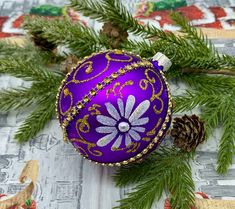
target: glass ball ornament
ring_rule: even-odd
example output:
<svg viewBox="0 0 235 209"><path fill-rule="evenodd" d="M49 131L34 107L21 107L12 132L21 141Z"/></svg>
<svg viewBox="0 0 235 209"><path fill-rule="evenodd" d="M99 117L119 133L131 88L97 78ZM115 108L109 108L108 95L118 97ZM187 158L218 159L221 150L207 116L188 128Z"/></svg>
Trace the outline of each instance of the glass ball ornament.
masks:
<svg viewBox="0 0 235 209"><path fill-rule="evenodd" d="M57 97L56 108L59 120L62 128L65 142L70 142L83 157L102 165L117 166L124 165L139 160L157 148L162 141L170 125L172 114L172 100L168 84L163 71L168 69L171 65L170 61L165 55L158 53L150 60L145 59L130 53L118 50L108 50L96 53L84 58L64 79L59 89Z"/></svg>

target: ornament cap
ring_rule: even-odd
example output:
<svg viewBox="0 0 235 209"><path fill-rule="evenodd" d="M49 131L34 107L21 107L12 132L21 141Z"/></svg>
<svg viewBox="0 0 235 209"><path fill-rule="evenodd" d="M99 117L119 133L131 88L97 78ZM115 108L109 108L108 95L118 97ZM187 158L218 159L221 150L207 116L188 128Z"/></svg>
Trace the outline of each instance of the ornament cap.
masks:
<svg viewBox="0 0 235 209"><path fill-rule="evenodd" d="M163 67L163 70L166 71L171 67L172 63L170 59L165 55L160 52L159 52L155 54L152 59L154 61L158 61L158 65Z"/></svg>

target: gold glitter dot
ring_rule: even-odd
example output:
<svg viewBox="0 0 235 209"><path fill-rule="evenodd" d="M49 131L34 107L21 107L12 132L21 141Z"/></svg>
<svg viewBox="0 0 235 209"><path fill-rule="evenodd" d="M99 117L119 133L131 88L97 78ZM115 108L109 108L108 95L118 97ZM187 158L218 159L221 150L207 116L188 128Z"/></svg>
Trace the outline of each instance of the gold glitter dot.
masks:
<svg viewBox="0 0 235 209"><path fill-rule="evenodd" d="M107 77L107 78L104 79L104 82L107 84L111 82L111 79Z"/></svg>
<svg viewBox="0 0 235 209"><path fill-rule="evenodd" d="M64 90L64 94L66 97L69 93L69 92L68 88L65 88Z"/></svg>
<svg viewBox="0 0 235 209"><path fill-rule="evenodd" d="M157 143L159 139L160 138L156 137L154 139L154 143Z"/></svg>
<svg viewBox="0 0 235 209"><path fill-rule="evenodd" d="M134 63L131 65L135 68L139 66L137 63Z"/></svg>
<svg viewBox="0 0 235 209"><path fill-rule="evenodd" d="M69 123L70 122L65 119L64 123L63 124L64 127L67 127Z"/></svg>
<svg viewBox="0 0 235 209"><path fill-rule="evenodd" d="M96 92L93 88L90 92L90 95L94 96L95 94L96 96Z"/></svg>
<svg viewBox="0 0 235 209"><path fill-rule="evenodd" d="M118 70L118 71L121 75L125 74L125 70L121 68L121 69Z"/></svg>
<svg viewBox="0 0 235 209"><path fill-rule="evenodd" d="M167 122L169 122L169 117L167 116L165 120Z"/></svg>
<svg viewBox="0 0 235 209"><path fill-rule="evenodd" d="M122 54L124 53L120 50L116 49L114 50L115 54Z"/></svg>
<svg viewBox="0 0 235 209"><path fill-rule="evenodd" d="M68 115L67 120L70 121L73 119L71 115Z"/></svg>
<svg viewBox="0 0 235 209"><path fill-rule="evenodd" d="M136 154L138 155L135 157L140 158L142 157L142 154Z"/></svg>
<svg viewBox="0 0 235 209"><path fill-rule="evenodd" d="M87 97L89 96L85 96L83 99L84 102L86 103L90 101L91 100Z"/></svg>
<svg viewBox="0 0 235 209"><path fill-rule="evenodd" d="M162 129L165 130L166 128L166 124L165 123L162 125Z"/></svg>
<svg viewBox="0 0 235 209"><path fill-rule="evenodd" d="M83 106L80 102L78 105L77 103L77 108L80 109L84 108L83 107Z"/></svg>
<svg viewBox="0 0 235 209"><path fill-rule="evenodd" d="M100 83L99 82L96 86L97 89L99 90L103 88L103 85Z"/></svg>
<svg viewBox="0 0 235 209"><path fill-rule="evenodd" d="M73 114L71 115L76 115L77 113L76 109L74 107L71 112Z"/></svg>
<svg viewBox="0 0 235 209"><path fill-rule="evenodd" d="M118 74L116 73L112 73L111 77L114 79L116 79L118 76Z"/></svg>
<svg viewBox="0 0 235 209"><path fill-rule="evenodd" d="M144 62L140 62L139 65L141 66L145 66L145 63Z"/></svg>
<svg viewBox="0 0 235 209"><path fill-rule="evenodd" d="M147 154L148 150L149 149L144 149L143 152L145 154Z"/></svg>
<svg viewBox="0 0 235 209"><path fill-rule="evenodd" d="M154 145L152 142L150 145L149 143L149 149L152 149Z"/></svg>
<svg viewBox="0 0 235 209"><path fill-rule="evenodd" d="M128 70L132 70L133 69L132 66L128 65L129 66L126 66L127 71Z"/></svg>

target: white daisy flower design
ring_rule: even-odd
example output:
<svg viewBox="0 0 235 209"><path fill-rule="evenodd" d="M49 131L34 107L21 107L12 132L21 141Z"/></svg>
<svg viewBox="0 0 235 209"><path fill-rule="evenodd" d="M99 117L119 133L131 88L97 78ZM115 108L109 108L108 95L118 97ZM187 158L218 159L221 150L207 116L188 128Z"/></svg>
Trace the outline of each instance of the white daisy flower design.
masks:
<svg viewBox="0 0 235 209"><path fill-rule="evenodd" d="M104 126L97 127L96 130L98 133L107 134L96 142L98 146L103 147L107 145L113 141L112 149L119 148L121 144L123 139L125 140L125 146L128 147L132 142L132 140L137 141L141 139L140 133L145 132L145 128L141 126L148 124L146 123L150 122L148 117L142 117L147 110L149 109L150 105L150 101L146 100L142 102L133 110L134 105L136 100L134 96L130 95L127 99L125 108L123 100L119 98L117 101L118 106L118 110L110 103L105 103L106 108L108 112L111 117L100 115L97 116L96 120Z"/></svg>

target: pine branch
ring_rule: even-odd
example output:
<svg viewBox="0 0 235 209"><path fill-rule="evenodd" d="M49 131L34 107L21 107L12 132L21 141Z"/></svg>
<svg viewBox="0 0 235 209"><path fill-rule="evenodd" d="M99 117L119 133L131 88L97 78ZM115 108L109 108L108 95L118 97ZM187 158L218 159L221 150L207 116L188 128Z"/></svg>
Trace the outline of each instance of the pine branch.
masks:
<svg viewBox="0 0 235 209"><path fill-rule="evenodd" d="M40 100L40 95L37 95L33 93L35 92L30 92L29 89L23 88L17 88L19 89L4 90L0 92L0 112L8 112L12 110L16 110L22 108L28 107L34 104L35 100Z"/></svg>
<svg viewBox="0 0 235 209"><path fill-rule="evenodd" d="M43 129L48 122L52 119L55 114L55 110L54 105L50 105L55 103L55 97L53 94L52 96L48 98L42 103L36 107L36 108L28 117L23 123L20 127L15 135L15 138L18 142L22 143L27 141L32 138L35 137L38 132Z"/></svg>
<svg viewBox="0 0 235 209"><path fill-rule="evenodd" d="M152 34L154 30L154 28L149 26L144 27L144 26L139 24L138 22L131 14L121 3L119 0L102 0L98 2L90 0L71 0L70 2L70 6L74 8L76 10L82 13L83 15L102 22L110 22L114 25L116 25L136 35L145 34Z"/></svg>
<svg viewBox="0 0 235 209"><path fill-rule="evenodd" d="M41 67L36 63L19 58L9 56L6 58L0 59L0 73L9 74L9 75L29 81L41 81L45 79L51 80L55 80L59 77L61 77L60 75Z"/></svg>
<svg viewBox="0 0 235 209"><path fill-rule="evenodd" d="M223 124L224 128L224 132L222 137L220 143L218 154L218 158L217 165L218 163L217 172L221 174L226 174L229 168L233 163L233 157L235 154L235 115L234 111L235 107L235 101L234 99L229 101L232 101L226 105L226 118L224 118Z"/></svg>
<svg viewBox="0 0 235 209"><path fill-rule="evenodd" d="M235 93L235 79L231 77L217 76L201 76L185 75L180 78L184 81L189 84L192 89L189 89L185 95L179 96L175 98L176 104L175 112L192 110L192 109L198 106L201 108L201 118L205 121L208 137L220 124L223 127L224 133L221 139L219 150L218 159L218 167L217 171L220 173L226 173L229 167L232 163L233 156L235 153L235 140L234 136L235 122L234 117L235 101L232 95Z"/></svg>
<svg viewBox="0 0 235 209"><path fill-rule="evenodd" d="M104 36L97 34L94 30L84 26L79 23L74 23L68 19L54 19L49 21L43 17L37 17L33 18L27 19L24 25L24 29L26 29L30 34L39 33L44 38L53 43L57 45L68 45L69 47L77 56L82 57L98 51L108 46L107 41Z"/></svg>
<svg viewBox="0 0 235 209"><path fill-rule="evenodd" d="M178 12L172 12L170 16L172 20L173 20L175 24L181 27L180 32L182 32L183 33L185 38L191 41L192 45L196 47L203 48L205 50L200 52L204 55L213 54L213 55L216 54L217 55L218 53L215 48L211 41L207 38L207 36L203 34L201 30L198 28L193 27L190 23L189 20Z"/></svg>
<svg viewBox="0 0 235 209"><path fill-rule="evenodd" d="M171 192L175 200L173 207L178 209L180 208L189 209L194 203L194 184L192 179L192 175L189 163L191 157L188 153L184 153L173 148L161 148L159 151L152 154L153 158L148 161L147 160L147 164L143 163L138 165L130 165L119 170L114 179L118 185L126 185L130 183L138 182L137 186L134 189L134 191L129 193L127 197L119 201L121 205L115 208L125 209L129 209L133 208L138 209L150 209L154 201L160 199L165 188L166 189Z"/></svg>
<svg viewBox="0 0 235 209"><path fill-rule="evenodd" d="M8 57L9 56L13 59L19 59L19 58L25 61L32 62L42 65L44 64L46 65L51 62L54 57L51 52L43 52L36 47L30 42L27 40L25 40L25 42L23 46L20 46L16 44L7 42L8 41L0 41L0 59L3 59Z"/></svg>
<svg viewBox="0 0 235 209"><path fill-rule="evenodd" d="M155 164L158 159L159 156L157 155L151 154L141 163L135 163L130 166L126 166L119 169L113 177L114 181L116 182L116 186L122 187L128 185L137 183L142 181L146 179L145 178L151 175L154 171L156 164ZM132 174L130 179L130 173Z"/></svg>

